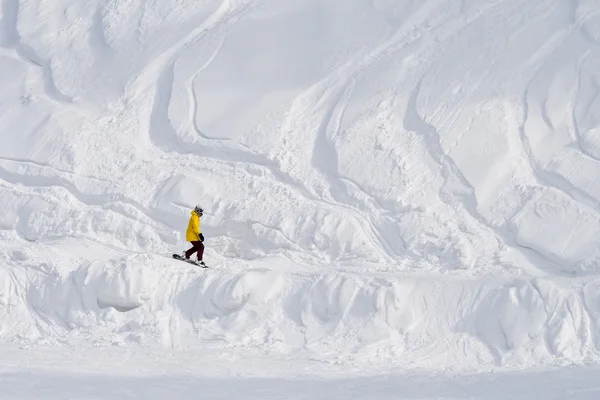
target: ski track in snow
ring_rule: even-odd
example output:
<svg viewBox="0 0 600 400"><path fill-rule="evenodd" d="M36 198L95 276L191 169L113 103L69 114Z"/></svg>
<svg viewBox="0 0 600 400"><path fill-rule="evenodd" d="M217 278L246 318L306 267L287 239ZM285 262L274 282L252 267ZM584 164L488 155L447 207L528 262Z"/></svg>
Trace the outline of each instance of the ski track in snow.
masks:
<svg viewBox="0 0 600 400"><path fill-rule="evenodd" d="M182 349L257 349L269 355L296 355L328 363L434 369L566 365L599 361L600 295L600 163L600 9L594 0L522 1L514 0L473 2L453 0L405 1L353 0L334 5L325 1L170 0L153 6L138 2L95 2L86 8L65 0L51 2L3 0L0 22L0 138L0 240L0 340L31 345L80 345ZM186 247L183 235L191 207L199 201L207 209L202 222L210 270L200 270L168 258Z"/></svg>

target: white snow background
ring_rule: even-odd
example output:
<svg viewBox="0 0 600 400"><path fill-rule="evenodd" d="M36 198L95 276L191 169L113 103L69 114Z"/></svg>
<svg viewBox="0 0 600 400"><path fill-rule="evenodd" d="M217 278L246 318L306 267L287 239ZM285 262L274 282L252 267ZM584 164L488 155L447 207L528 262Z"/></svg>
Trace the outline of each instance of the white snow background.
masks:
<svg viewBox="0 0 600 400"><path fill-rule="evenodd" d="M490 398L598 399L597 371L600 354L600 1L586 0L2 0L0 14L0 398L190 398L359 398ZM191 208L200 202L208 271L169 258L187 248L184 233Z"/></svg>

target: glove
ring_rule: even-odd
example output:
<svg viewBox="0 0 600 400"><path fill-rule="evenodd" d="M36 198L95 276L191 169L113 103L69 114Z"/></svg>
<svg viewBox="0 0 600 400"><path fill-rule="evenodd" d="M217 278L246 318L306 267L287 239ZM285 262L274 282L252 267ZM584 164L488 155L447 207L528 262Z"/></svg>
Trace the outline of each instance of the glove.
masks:
<svg viewBox="0 0 600 400"><path fill-rule="evenodd" d="M199 236L200 241L203 242L204 241L204 237L202 233L200 233Z"/></svg>

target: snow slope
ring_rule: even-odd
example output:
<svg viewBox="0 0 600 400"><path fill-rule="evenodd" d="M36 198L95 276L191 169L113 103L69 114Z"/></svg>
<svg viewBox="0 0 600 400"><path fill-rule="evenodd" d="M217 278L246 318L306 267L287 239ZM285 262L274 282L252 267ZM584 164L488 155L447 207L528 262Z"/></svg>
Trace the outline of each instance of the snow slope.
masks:
<svg viewBox="0 0 600 400"><path fill-rule="evenodd" d="M594 0L347 0L343 1L307 0L140 1L3 0L0 21L0 226L0 339L6 343L173 348L201 351L207 348L255 349L271 354L294 354L331 362L399 365L414 368L470 368L582 363L600 361L600 183L597 179L600 153L600 5ZM198 202L207 210L202 221L210 270L199 270L167 257L185 248L183 233L191 207Z"/></svg>

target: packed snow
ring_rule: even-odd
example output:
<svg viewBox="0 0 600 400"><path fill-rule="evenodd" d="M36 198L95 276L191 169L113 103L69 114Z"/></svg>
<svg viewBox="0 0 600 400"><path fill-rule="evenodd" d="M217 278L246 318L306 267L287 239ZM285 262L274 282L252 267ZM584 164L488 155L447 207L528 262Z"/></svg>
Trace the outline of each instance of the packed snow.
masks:
<svg viewBox="0 0 600 400"><path fill-rule="evenodd" d="M0 337L0 349L16 376L0 379L12 398L36 397L65 372L46 368L29 394L18 391L31 365L17 349L33 349L77 365L71 353L107 350L159 358L176 353L199 359L215 352L258 364L291 363L301 369L329 365L342 375L351 371L410 371L471 373L600 364L600 115L600 4L595 0L201 0L31 0L4 0L0 9ZM511 384L522 385L522 377L511 375L461 391L444 380L419 395L417 382L378 393L385 399L404 389L406 398L439 398L444 390L466 397ZM202 204L206 270L170 258L189 247L184 235L191 208ZM95 395L85 387L102 388L106 379L99 377L77 392L55 392L55 397ZM378 377L358 381L356 395L365 397ZM125 394L148 378L143 374L121 382ZM305 378L300 395L313 398L314 378ZM532 382L544 387L556 372L542 372ZM332 398L333 381L321 383L323 397ZM287 385L274 385L265 396L281 396ZM591 390L569 398L596 398L599 389ZM233 388L252 390L254 384L239 381ZM264 368L249 366L240 375Z"/></svg>

